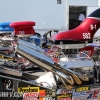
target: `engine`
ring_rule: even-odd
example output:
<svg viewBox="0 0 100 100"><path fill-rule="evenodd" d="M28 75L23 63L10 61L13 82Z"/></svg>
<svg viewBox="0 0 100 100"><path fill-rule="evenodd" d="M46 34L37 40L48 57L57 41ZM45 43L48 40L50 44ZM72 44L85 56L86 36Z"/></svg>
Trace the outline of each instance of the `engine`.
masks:
<svg viewBox="0 0 100 100"><path fill-rule="evenodd" d="M56 67L55 65L55 69L56 69L60 71L68 76L67 79L68 80L62 79L59 81L63 81L65 84L73 86L78 85L82 85L91 83L91 80L93 84L94 82L94 77L97 78L96 76L98 75L93 73L96 72L95 62L86 54L84 52L80 52L76 54L75 53L73 54L66 55L62 52L61 51L59 52L55 51L57 52L54 52L48 55L52 58L51 59L55 60L55 63L57 63Z"/></svg>
<svg viewBox="0 0 100 100"><path fill-rule="evenodd" d="M19 55L23 58L28 59L26 60L32 63L30 64L33 64L47 71L47 73L42 77L42 76L37 79L36 80L39 85L44 85L42 86L48 87L50 84L50 87L54 88L55 87L60 86L60 85L69 89L69 88L73 88L74 86L81 85L90 84L92 79L92 84L94 81L94 79L95 77L97 81L98 79L97 67L95 67L94 61L86 54L85 54L81 52L77 54L74 54L66 55L60 50L57 51L57 48L55 48L55 51L50 53L51 52L47 53L41 48L37 46L23 40L19 40L18 45L16 48L15 53L15 54ZM4 72L8 73L6 72L10 71L8 69L4 69ZM57 60L56 62L54 59L55 57ZM49 81L48 82L48 77L51 80ZM48 72L52 72L50 73L48 75ZM18 63L14 62L17 63L13 65L15 65ZM15 75L15 71L14 74L12 75ZM42 78L44 77L46 77L47 78ZM8 64L7 62L6 64ZM20 67L20 64L19 65Z"/></svg>

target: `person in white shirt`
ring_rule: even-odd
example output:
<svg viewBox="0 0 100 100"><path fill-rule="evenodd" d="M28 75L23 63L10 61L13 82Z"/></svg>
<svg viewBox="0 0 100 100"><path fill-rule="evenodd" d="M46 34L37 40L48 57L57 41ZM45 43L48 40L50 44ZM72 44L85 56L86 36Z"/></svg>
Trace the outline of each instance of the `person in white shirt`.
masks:
<svg viewBox="0 0 100 100"><path fill-rule="evenodd" d="M80 14L78 20L83 21L85 18L84 14Z"/></svg>
<svg viewBox="0 0 100 100"><path fill-rule="evenodd" d="M78 19L78 23L79 21L78 25L80 25L82 22L83 20L84 22L85 16L83 13L80 13Z"/></svg>

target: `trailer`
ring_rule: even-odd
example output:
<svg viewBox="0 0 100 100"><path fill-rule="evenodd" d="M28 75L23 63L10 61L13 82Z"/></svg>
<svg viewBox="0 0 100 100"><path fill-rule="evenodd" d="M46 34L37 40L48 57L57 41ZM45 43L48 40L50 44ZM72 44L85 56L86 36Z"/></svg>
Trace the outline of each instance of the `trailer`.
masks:
<svg viewBox="0 0 100 100"><path fill-rule="evenodd" d="M31 0L29 1L27 0L23 1L23 0L18 2L16 1L11 0L9 1L1 1L0 6L0 10L2 14L1 14L0 18L0 22L8 22L25 21L32 21L36 22L35 30L40 31L44 31L44 32L48 30L54 29L67 30L68 28L68 8L67 10L68 4L68 0L62 0L64 1L60 4L57 3L57 0L49 0L51 1L43 0L41 3L40 0L33 0L35 1ZM5 4L5 8L4 6Z"/></svg>
<svg viewBox="0 0 100 100"><path fill-rule="evenodd" d="M74 0L49 0L51 1L44 0L41 2L38 0L32 0L28 1L28 0L23 1L19 1L19 2L11 0L7 1L4 1L2 0L0 4L0 10L2 14L1 14L0 18L0 22L8 22L25 21L32 21L36 22L35 30L43 34L47 31L50 30L60 30L62 31L72 29L78 26L77 22L79 14L83 12L85 12L85 16L88 16L91 12L99 7L100 7L99 2L99 0L94 1L94 0L91 1L91 0L86 1L86 0L80 2L80 0L72 1ZM100 32L97 32L97 36L98 34ZM5 8L4 6L5 4Z"/></svg>

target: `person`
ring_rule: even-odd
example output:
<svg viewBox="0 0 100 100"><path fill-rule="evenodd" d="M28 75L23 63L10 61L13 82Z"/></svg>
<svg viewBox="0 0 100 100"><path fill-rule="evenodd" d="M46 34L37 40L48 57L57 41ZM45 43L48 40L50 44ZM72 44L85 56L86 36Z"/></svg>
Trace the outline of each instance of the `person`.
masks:
<svg viewBox="0 0 100 100"><path fill-rule="evenodd" d="M84 21L85 17L84 13L80 13L78 19L78 25L79 25Z"/></svg>

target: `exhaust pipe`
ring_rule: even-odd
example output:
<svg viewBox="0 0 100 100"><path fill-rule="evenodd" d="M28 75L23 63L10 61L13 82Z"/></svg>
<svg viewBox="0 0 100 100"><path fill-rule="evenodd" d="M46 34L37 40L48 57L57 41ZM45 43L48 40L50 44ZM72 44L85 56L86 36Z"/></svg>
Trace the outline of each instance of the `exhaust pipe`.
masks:
<svg viewBox="0 0 100 100"><path fill-rule="evenodd" d="M70 76L58 71L59 70L54 69L54 61L50 58L42 53L36 51L30 48L27 48L27 47L23 45L23 46L19 44L19 46L17 48L16 53L17 53L24 57L33 63L34 63L42 68L43 68L52 72L63 78L71 85L75 84L74 83L74 81L71 76Z"/></svg>
<svg viewBox="0 0 100 100"><path fill-rule="evenodd" d="M64 69L61 67L57 67L60 65L56 66L53 66L57 69L58 69L64 73L68 75L72 76L76 83L80 85L81 83L82 85L82 81L89 81L90 77L88 75L84 74L78 73L72 70L67 68L68 69Z"/></svg>
<svg viewBox="0 0 100 100"><path fill-rule="evenodd" d="M41 48L37 47L36 45L32 45L32 44L22 40L19 40L19 44L17 48L16 49L16 53L17 53L22 56L29 60L30 62L34 63L40 67L47 70L52 72L56 74L66 80L67 83L71 85L74 85L74 80L77 84L81 85L79 84L82 84L82 81L89 81L89 77L86 75L80 74L76 72L69 69L65 69L61 67L57 64L55 64L53 60L46 55L45 54L42 48L42 51Z"/></svg>
<svg viewBox="0 0 100 100"><path fill-rule="evenodd" d="M29 42L27 42L23 40L19 39L18 42L18 44L25 46L32 49L42 53L45 53L45 51L41 48L40 47L33 44Z"/></svg>
<svg viewBox="0 0 100 100"><path fill-rule="evenodd" d="M58 65L54 66L55 68L61 71L66 74L71 76L77 84L81 85L82 83L82 82L77 76L74 72L73 74L74 70L73 72L69 71L67 71L71 69L66 70L62 68L61 69L59 65L57 66ZM58 68L58 66L59 66L59 67Z"/></svg>

